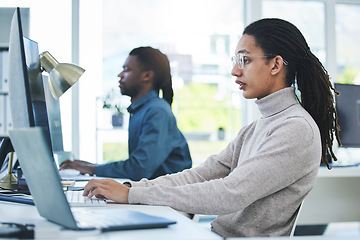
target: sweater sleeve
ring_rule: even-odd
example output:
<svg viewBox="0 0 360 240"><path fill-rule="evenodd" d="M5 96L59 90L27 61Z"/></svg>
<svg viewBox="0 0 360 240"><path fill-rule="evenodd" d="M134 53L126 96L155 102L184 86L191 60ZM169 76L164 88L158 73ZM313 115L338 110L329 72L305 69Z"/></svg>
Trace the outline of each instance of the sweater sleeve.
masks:
<svg viewBox="0 0 360 240"><path fill-rule="evenodd" d="M212 155L203 163L197 167L191 169L187 169L179 173L168 175L162 176L152 180L142 179L138 182L131 182L132 186L137 187L147 187L155 185L179 186L187 184L190 184L207 181L214 179L222 178L226 176L230 173L231 163L231 159L233 154L236 141L230 142L227 147L218 154Z"/></svg>
<svg viewBox="0 0 360 240"><path fill-rule="evenodd" d="M305 119L291 118L280 124L267 133L267 137L257 147L256 154L240 162L231 173L225 176L192 184L188 184L177 186L172 186L156 184L146 187L139 186L130 189L129 198L129 203L136 203L158 205L166 205L178 210L192 213L218 215L227 214L243 209L254 202L289 186L300 179L318 169L321 153L318 149L321 149L319 136ZM222 162L223 155L218 155L213 161ZM309 186L309 192L312 186Z"/></svg>

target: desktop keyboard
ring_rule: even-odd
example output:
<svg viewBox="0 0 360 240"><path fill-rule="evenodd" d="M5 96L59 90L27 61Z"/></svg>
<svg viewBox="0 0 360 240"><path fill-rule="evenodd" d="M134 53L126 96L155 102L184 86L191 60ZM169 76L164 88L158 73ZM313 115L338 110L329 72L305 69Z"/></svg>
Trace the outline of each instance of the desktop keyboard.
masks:
<svg viewBox="0 0 360 240"><path fill-rule="evenodd" d="M69 191L65 191L65 194L69 203L71 207L93 207L106 206L106 204L107 204L105 200L96 198L94 197L90 198L82 196L83 192L84 191L76 191L71 190Z"/></svg>

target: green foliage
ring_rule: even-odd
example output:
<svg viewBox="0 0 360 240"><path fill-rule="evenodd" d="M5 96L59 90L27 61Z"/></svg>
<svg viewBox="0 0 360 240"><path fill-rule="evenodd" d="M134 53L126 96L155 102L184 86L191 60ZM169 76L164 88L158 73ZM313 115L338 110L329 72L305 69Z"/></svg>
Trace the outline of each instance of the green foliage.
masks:
<svg viewBox="0 0 360 240"><path fill-rule="evenodd" d="M217 86L212 84L198 83L191 83L186 85L180 90L176 92L174 104L173 108L175 112L180 130L184 132L212 132L217 131L218 128L223 127L226 131L231 130L236 130L240 129L240 114L239 110L234 108L232 105L230 96L226 96L221 100L216 100L215 97L218 91Z"/></svg>
<svg viewBox="0 0 360 240"><path fill-rule="evenodd" d="M193 162L193 167L195 167L199 165L205 161L210 155L219 153L224 149L225 149L228 144L228 141L188 141L188 143L191 155Z"/></svg>
<svg viewBox="0 0 360 240"><path fill-rule="evenodd" d="M337 77L337 81L338 83L347 84L353 84L353 82L359 72L359 70L355 69L356 68L350 66L346 66L344 69L343 73Z"/></svg>
<svg viewBox="0 0 360 240"><path fill-rule="evenodd" d="M216 154L223 150L227 146L228 142L224 141L188 141L189 146L191 155L193 160L193 167L197 166L203 162L212 154ZM109 162L126 160L128 157L127 143L103 143L103 163L107 163Z"/></svg>
<svg viewBox="0 0 360 240"><path fill-rule="evenodd" d="M186 85L180 90L175 93L174 103L172 107L176 117L178 126L183 133L197 132L216 133L220 127L225 128L226 134L233 133L237 133L241 126L241 113L239 109L234 107L232 101L230 94L226 95L220 100L215 100L218 93L217 85L213 84L199 83L191 83ZM206 141L190 140L188 142L193 160L194 167L203 161L211 154L217 153L224 149L228 143L227 141ZM124 160L128 158L128 148L127 143L103 143L103 158L104 162Z"/></svg>
<svg viewBox="0 0 360 240"><path fill-rule="evenodd" d="M103 159L104 163L108 162L126 160L128 157L128 144L126 143L103 143Z"/></svg>

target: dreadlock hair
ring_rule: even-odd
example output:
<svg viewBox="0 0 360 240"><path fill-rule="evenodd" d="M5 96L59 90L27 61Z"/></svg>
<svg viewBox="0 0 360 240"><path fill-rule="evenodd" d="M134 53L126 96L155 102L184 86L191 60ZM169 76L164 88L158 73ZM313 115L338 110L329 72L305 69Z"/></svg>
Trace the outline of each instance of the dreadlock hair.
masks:
<svg viewBox="0 0 360 240"><path fill-rule="evenodd" d="M297 27L285 20L273 18L266 18L254 22L245 28L243 34L249 35L253 36L257 45L263 50L266 55L271 55L268 59L272 58L279 55L289 63L285 66L286 74L286 86L296 85L301 94L300 100L298 99L300 103L314 119L320 131L322 148L322 163L331 169L326 155L329 152L332 158L336 161L337 159L332 149L334 138L334 134L340 146L341 146L339 135L340 128L338 124L337 113L334 104L334 96L332 92L339 94L335 89L330 81L328 73L317 57L311 51L304 37Z"/></svg>
<svg viewBox="0 0 360 240"><path fill-rule="evenodd" d="M147 46L145 47L141 47L133 49L129 54L130 55L136 56L141 65L143 71L154 71L154 77L153 86L154 90L158 91L158 93L161 88L163 97L171 106L173 100L172 77L171 77L169 61L166 55L162 53L157 49L151 47Z"/></svg>

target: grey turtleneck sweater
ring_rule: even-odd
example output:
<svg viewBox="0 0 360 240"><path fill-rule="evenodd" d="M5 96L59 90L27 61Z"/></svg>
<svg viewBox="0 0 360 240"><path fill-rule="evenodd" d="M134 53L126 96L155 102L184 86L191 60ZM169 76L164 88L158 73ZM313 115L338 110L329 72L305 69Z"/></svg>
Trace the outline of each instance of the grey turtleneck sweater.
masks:
<svg viewBox="0 0 360 240"><path fill-rule="evenodd" d="M219 215L212 223L212 230L224 237L248 237L285 236L290 234L299 206L314 185L321 159L321 143L319 130L313 119L296 100L294 88L285 88L261 99L256 101L262 117L251 124L241 129L236 138L219 154L210 156L202 165L176 174L168 175L149 181L144 179L139 182L133 182L129 194L129 202L134 203L169 206L177 210L190 213L200 214Z"/></svg>

